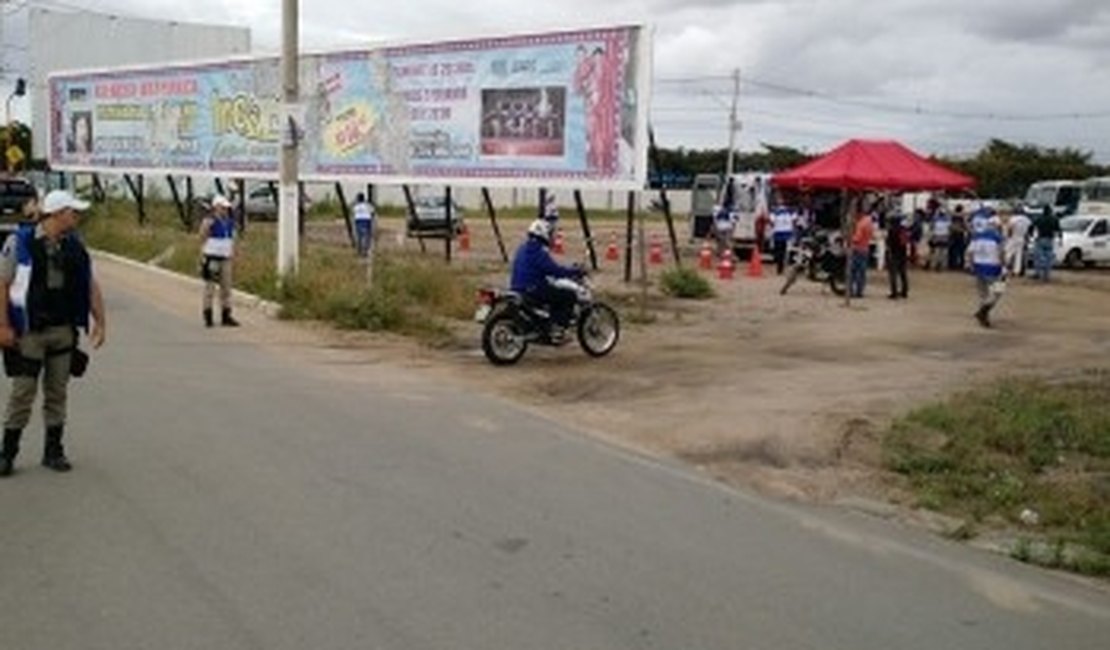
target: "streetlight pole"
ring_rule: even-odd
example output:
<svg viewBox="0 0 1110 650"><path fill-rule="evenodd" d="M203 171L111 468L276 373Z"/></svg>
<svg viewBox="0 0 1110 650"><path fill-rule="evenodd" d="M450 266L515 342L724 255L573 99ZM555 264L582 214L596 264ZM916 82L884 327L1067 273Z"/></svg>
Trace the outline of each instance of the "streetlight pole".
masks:
<svg viewBox="0 0 1110 650"><path fill-rule="evenodd" d="M283 0L282 26L283 30L281 63L283 92L281 153L279 186L278 227L278 254L277 266L279 281L297 272L299 257L299 227L298 146L299 131L294 116L299 97L298 78L298 31L298 0Z"/></svg>
<svg viewBox="0 0 1110 650"><path fill-rule="evenodd" d="M726 167L726 184L734 173L736 136L739 129L738 113L738 100L740 84L740 71L737 67L733 72L732 76L733 80L733 94L729 120L729 146Z"/></svg>

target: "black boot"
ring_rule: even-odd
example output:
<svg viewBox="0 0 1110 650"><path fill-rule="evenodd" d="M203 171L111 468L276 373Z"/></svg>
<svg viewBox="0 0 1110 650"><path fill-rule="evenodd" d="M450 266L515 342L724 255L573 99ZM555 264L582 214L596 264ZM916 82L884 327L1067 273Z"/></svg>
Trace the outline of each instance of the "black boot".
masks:
<svg viewBox="0 0 1110 650"><path fill-rule="evenodd" d="M3 435L3 446L0 452L0 477L6 477L11 475L14 470L14 460L18 453L19 449L19 443L22 431L21 429L5 429Z"/></svg>
<svg viewBox="0 0 1110 650"><path fill-rule="evenodd" d="M65 455L63 446L61 441L63 434L65 428L61 425L48 427L46 431L44 453L42 461L43 466L59 472L66 472L71 471L72 467Z"/></svg>
<svg viewBox="0 0 1110 650"><path fill-rule="evenodd" d="M203 309L203 316L204 322L206 327L213 327L214 323L213 318L213 313L212 309Z"/></svg>
<svg viewBox="0 0 1110 650"><path fill-rule="evenodd" d="M234 319L231 315L231 308L223 308L221 316L221 326L236 327L240 326L240 323Z"/></svg>

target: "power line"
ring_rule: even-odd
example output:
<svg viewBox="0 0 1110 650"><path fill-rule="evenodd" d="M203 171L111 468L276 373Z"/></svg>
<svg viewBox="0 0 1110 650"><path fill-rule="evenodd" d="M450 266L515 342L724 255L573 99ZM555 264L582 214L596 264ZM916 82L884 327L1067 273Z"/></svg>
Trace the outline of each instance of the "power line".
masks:
<svg viewBox="0 0 1110 650"><path fill-rule="evenodd" d="M1035 122L1099 119L1110 118L1110 109L1103 109L1092 111L1083 111L1021 114L1015 113L962 111L931 108L918 105L909 105L890 102L877 102L847 98L821 91L778 83L755 78L748 75L741 80L742 85L798 96L816 99L830 103L884 112L912 115L960 119L994 121ZM687 85L729 81L732 77L725 75L703 75L684 77L665 77L656 79L655 82L666 85Z"/></svg>

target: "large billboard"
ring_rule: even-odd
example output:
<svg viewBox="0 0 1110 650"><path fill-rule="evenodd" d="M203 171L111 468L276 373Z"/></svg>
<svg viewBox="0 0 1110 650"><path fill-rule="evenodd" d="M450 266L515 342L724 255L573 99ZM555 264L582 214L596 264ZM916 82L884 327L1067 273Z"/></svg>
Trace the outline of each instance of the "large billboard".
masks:
<svg viewBox="0 0 1110 650"><path fill-rule="evenodd" d="M650 45L647 30L636 26L618 27L388 47L303 56L300 65L301 98L292 114L301 134L300 167L302 180L356 179L386 183L425 183L641 188L646 180L647 101L650 90ZM279 62L275 57L210 63L58 74L50 77L51 116L50 164L61 170L209 174L275 178L287 117L280 102Z"/></svg>

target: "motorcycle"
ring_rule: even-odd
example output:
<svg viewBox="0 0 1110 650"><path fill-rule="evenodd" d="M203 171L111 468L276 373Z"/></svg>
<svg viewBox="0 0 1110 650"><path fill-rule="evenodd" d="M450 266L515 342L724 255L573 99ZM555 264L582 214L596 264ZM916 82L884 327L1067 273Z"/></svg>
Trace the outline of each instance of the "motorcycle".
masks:
<svg viewBox="0 0 1110 650"><path fill-rule="evenodd" d="M784 284L780 291L780 295L785 295L792 285L803 275L812 282L827 283L835 295L844 295L844 287L846 267L846 257L844 248L838 235L831 236L825 233L813 233L802 238L786 277Z"/></svg>
<svg viewBox="0 0 1110 650"><path fill-rule="evenodd" d="M478 291L478 306L474 319L483 325L481 337L483 353L493 365L510 365L518 362L531 344L561 347L571 340L568 336L556 336L548 307L516 292L494 288L484 288ZM592 289L587 279L583 278L581 282L565 279L556 280L556 284L574 290L577 298L567 332L573 331L582 349L591 357L603 357L614 349L620 337L620 322L616 311L606 304L594 298Z"/></svg>

